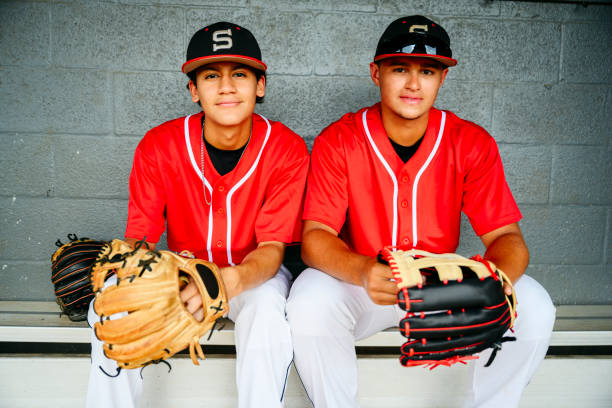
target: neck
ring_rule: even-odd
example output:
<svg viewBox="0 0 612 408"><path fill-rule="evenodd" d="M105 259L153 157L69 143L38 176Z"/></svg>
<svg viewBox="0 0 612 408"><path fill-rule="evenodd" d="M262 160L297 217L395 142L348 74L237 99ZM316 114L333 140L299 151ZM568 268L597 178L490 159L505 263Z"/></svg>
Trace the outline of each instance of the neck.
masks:
<svg viewBox="0 0 612 408"><path fill-rule="evenodd" d="M252 117L244 122L234 126L224 126L207 119L204 122L204 136L207 142L216 148L222 150L235 150L244 146L250 138L252 125Z"/></svg>
<svg viewBox="0 0 612 408"><path fill-rule="evenodd" d="M428 123L429 111L414 119L408 119L401 117L385 108L383 104L381 107L381 113L383 126L389 138L398 144L405 146L411 146L417 142L425 133L427 128Z"/></svg>

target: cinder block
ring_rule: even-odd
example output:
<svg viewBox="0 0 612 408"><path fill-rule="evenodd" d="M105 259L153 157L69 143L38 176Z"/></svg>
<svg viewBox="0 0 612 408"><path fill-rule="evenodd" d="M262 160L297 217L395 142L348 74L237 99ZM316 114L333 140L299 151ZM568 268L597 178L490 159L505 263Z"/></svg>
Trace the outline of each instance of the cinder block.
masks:
<svg viewBox="0 0 612 408"><path fill-rule="evenodd" d="M420 0L407 2L400 0L381 0L378 12L383 13L399 13L403 16L414 14L419 14L423 15L427 14L440 15L463 16L497 16L499 13L499 2L487 1L459 0L432 1L428 0Z"/></svg>
<svg viewBox="0 0 612 408"><path fill-rule="evenodd" d="M522 210L524 217L521 226L526 242L531 254L530 261L534 264L595 265L603 263L603 242L606 225L606 208L596 207L558 206L551 207L535 206L523 206Z"/></svg>
<svg viewBox="0 0 612 408"><path fill-rule="evenodd" d="M136 137L95 137L62 136L57 138L55 150L55 165L56 185L55 192L57 197L86 198L128 198L129 177L134 151L140 139Z"/></svg>
<svg viewBox="0 0 612 408"><path fill-rule="evenodd" d="M529 204L548 203L549 197L549 188L551 176L552 155L550 146L530 146L511 144L509 145L500 145L499 148L503 163L506 177L508 183L516 201L520 204L525 203Z"/></svg>
<svg viewBox="0 0 612 408"><path fill-rule="evenodd" d="M84 236L96 239L110 239L124 236L127 217L127 200L81 199L57 199L27 198L17 197L16 199L6 198L0 200L0 259L7 260L47 261L55 249L54 244L58 238L64 239L68 233L75 233L79 236Z"/></svg>
<svg viewBox="0 0 612 408"><path fill-rule="evenodd" d="M609 19L606 23L566 24L563 28L563 49L561 78L569 82L612 83L612 53L605 51L612 42L612 24Z"/></svg>
<svg viewBox="0 0 612 408"><path fill-rule="evenodd" d="M49 31L49 17L48 4L42 3L8 2L4 1L0 3L0 60L3 65L21 65L34 66L49 65L49 46L50 42Z"/></svg>
<svg viewBox="0 0 612 408"><path fill-rule="evenodd" d="M530 265L525 273L537 280L547 290L555 305L608 304L612 301L610 294L612 290L612 273L606 269L605 265Z"/></svg>
<svg viewBox="0 0 612 408"><path fill-rule="evenodd" d="M185 49L183 42L184 24L184 16L182 8L170 7L134 6L99 2L83 3L78 2L70 4L54 4L51 10L52 32L52 62L60 66L99 68L115 68L153 70L178 70L184 61Z"/></svg>
<svg viewBox="0 0 612 408"><path fill-rule="evenodd" d="M351 0L338 2L334 2L322 0L295 0L291 1L283 0L251 0L249 5L253 6L283 11L307 11L314 10L337 11L375 12L378 4L378 0Z"/></svg>
<svg viewBox="0 0 612 408"><path fill-rule="evenodd" d="M142 136L150 129L168 120L194 113L201 111L200 107L192 102L190 94L186 87L188 79L185 75L177 71L173 73L147 72L133 73L118 73L114 75L113 85L115 100L114 106L115 128L115 134L129 134Z"/></svg>
<svg viewBox="0 0 612 408"><path fill-rule="evenodd" d="M606 254L606 264L608 271L612 272L612 209L608 208L608 227L606 230L606 241L607 245Z"/></svg>
<svg viewBox="0 0 612 408"><path fill-rule="evenodd" d="M4 283L0 286L0 301L54 301L55 299L53 286L51 282L51 257L53 251L48 254L48 260L39 262L19 261L6 261L0 260L0 273Z"/></svg>
<svg viewBox="0 0 612 408"><path fill-rule="evenodd" d="M458 59L458 65L453 68L453 79L488 81L554 81L558 80L560 46L561 42L561 24L543 22L535 24L529 22L480 19L448 18L441 22L449 34L454 57Z"/></svg>
<svg viewBox="0 0 612 408"><path fill-rule="evenodd" d="M305 38L313 44L317 57L315 64L315 73L319 75L336 75L369 76L369 64L373 59L378 41L384 30L396 17L388 16L353 14L319 14L316 18L316 26Z"/></svg>
<svg viewBox="0 0 612 408"><path fill-rule="evenodd" d="M336 77L332 78L279 76L271 76L268 81L265 102L257 106L256 111L271 119L281 121L303 137L311 145L316 135L331 123L337 120L344 114L373 104L379 100L378 88L367 78L356 78Z"/></svg>
<svg viewBox="0 0 612 408"><path fill-rule="evenodd" d="M612 20L612 8L605 5L590 4L587 6L580 4L554 4L542 2L510 2L504 1L500 3L500 16L506 18L532 19L538 21L587 21L591 20L608 21Z"/></svg>
<svg viewBox="0 0 612 408"><path fill-rule="evenodd" d="M459 246L455 252L464 256L469 257L478 254L484 255L485 249L484 245L480 239L475 233L470 223L468 218L462 212L461 219L461 232Z"/></svg>
<svg viewBox="0 0 612 408"><path fill-rule="evenodd" d="M87 70L44 69L16 68L0 68L0 105L0 131L35 132L53 132L95 134L107 133L110 129L110 103L108 75L102 72Z"/></svg>
<svg viewBox="0 0 612 408"><path fill-rule="evenodd" d="M594 85L581 85L567 84L561 85L525 84L498 85L494 91L493 124L492 130L498 140L511 143L595 144L606 144L609 130L606 125L609 121L604 109L607 87Z"/></svg>
<svg viewBox="0 0 612 408"><path fill-rule="evenodd" d="M437 108L450 110L462 118L474 122L488 130L490 129L491 125L493 90L493 84L469 83L453 80L454 72L451 68L444 84L438 94L435 105Z"/></svg>
<svg viewBox="0 0 612 408"><path fill-rule="evenodd" d="M221 5L226 6L246 6L248 0L226 0L222 1L218 0L196 0L198 1L190 0L147 0L146 3L153 4L176 5L184 5L191 6L195 4L199 6L217 6ZM145 3L143 0L121 0L121 3L131 4L135 4L137 5Z"/></svg>
<svg viewBox="0 0 612 408"><path fill-rule="evenodd" d="M53 194L53 142L51 137L26 134L5 134L0 136L0 165L2 169L0 173L0 194L7 196L27 195L32 196L47 196Z"/></svg>
<svg viewBox="0 0 612 408"><path fill-rule="evenodd" d="M604 122L604 126L607 130L612 128L612 87L610 87L607 94L605 108ZM612 132L608 132L608 149L612 149Z"/></svg>
<svg viewBox="0 0 612 408"><path fill-rule="evenodd" d="M189 11L187 15L187 44L191 36L199 29L209 24L222 20L238 24L250 30L256 38L261 49L263 62L268 66L268 73L304 75L310 74L317 51L313 44L313 33L316 29L313 15L309 13L272 13L268 10L260 9L238 9L234 10L228 9L219 10L211 9L195 9Z"/></svg>
<svg viewBox="0 0 612 408"><path fill-rule="evenodd" d="M551 192L553 204L612 205L612 185L610 181L612 177L612 151L598 146L556 146L554 150Z"/></svg>

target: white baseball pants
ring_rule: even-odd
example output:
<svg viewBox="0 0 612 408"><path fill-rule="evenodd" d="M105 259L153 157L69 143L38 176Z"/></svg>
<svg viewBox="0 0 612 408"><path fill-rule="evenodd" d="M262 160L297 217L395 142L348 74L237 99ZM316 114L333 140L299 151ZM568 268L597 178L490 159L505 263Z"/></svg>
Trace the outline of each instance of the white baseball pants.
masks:
<svg viewBox="0 0 612 408"><path fill-rule="evenodd" d="M373 303L364 288L343 282L315 269L309 268L300 275L293 284L287 303L287 317L291 327L294 349L294 364L309 397L316 408L341 408L358 407L357 394L357 361L355 349L355 341L366 338L384 329L395 326L406 313L397 306L383 306ZM533 279L525 275L515 284L518 317L515 322L514 333L507 333L516 337L518 341L506 342L490 367L484 368L491 351L484 351L478 360L471 362L471 386L465 403L465 407L517 407L523 391L546 354L555 318L555 309L546 290Z"/></svg>
<svg viewBox="0 0 612 408"><path fill-rule="evenodd" d="M289 291L291 275L282 265L275 277L255 288L244 292L229 301L229 318L235 322L236 366L236 379L239 407L282 407L286 380L293 356L292 345L289 326L285 314L286 299ZM109 377L102 370L111 375L117 374L116 362L106 358L103 353L102 344L96 337L92 330L91 368L87 396L87 408L138 408L142 391L142 380L139 373L140 369L122 370L117 377ZM93 301L89 307L88 320L90 326L100 319L93 310ZM106 286L117 283L114 275L106 282Z"/></svg>

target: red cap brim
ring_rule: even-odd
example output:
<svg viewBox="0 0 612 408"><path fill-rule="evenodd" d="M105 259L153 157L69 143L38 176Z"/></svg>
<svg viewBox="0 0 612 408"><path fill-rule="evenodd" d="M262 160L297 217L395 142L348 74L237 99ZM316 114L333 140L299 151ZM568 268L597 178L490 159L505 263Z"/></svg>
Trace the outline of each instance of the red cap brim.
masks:
<svg viewBox="0 0 612 408"><path fill-rule="evenodd" d="M227 55L213 55L196 58L188 61L182 65L182 71L186 74L195 70L201 66L217 62L237 62L265 72L267 70L267 66L261 61L255 58L239 55L225 54Z"/></svg>
<svg viewBox="0 0 612 408"><path fill-rule="evenodd" d="M437 55L424 54L404 53L395 53L391 54L385 54L379 55L374 58L374 63L384 59L395 57L416 57L433 59L439 62L448 67L451 67L457 65L457 60L448 57Z"/></svg>

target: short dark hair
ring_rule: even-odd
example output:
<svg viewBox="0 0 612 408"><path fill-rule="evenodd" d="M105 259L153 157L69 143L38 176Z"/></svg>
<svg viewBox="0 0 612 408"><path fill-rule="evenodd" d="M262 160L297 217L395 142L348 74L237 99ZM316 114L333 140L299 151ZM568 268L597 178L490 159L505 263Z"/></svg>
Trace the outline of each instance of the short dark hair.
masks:
<svg viewBox="0 0 612 408"><path fill-rule="evenodd" d="M253 68L246 65L241 66L250 70L255 76L257 82L262 76L267 79L264 71L258 70ZM202 69L206 67L204 66L201 67L186 74L190 80L197 88L197 83L196 81L197 73ZM256 96L256 103L264 103L264 97ZM189 89L189 84L187 84L187 89Z"/></svg>

